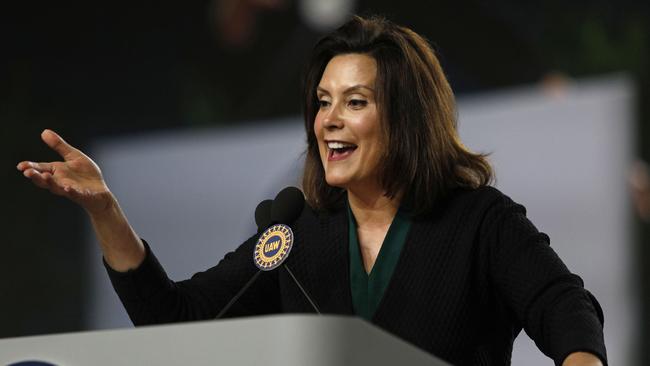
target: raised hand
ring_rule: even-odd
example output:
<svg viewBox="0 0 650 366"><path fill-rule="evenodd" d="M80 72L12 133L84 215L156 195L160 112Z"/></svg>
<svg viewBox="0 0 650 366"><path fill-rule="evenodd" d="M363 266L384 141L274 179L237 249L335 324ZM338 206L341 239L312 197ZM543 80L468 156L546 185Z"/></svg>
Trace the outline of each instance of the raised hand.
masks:
<svg viewBox="0 0 650 366"><path fill-rule="evenodd" d="M102 176L100 168L86 155L66 142L57 134L50 130L44 130L41 135L42 140L62 157L64 161L46 162L40 162L22 161L17 165L17 169L23 172L24 176L30 179L36 186L46 189L55 194L66 197L79 204L92 215L107 209L113 198Z"/></svg>
<svg viewBox="0 0 650 366"><path fill-rule="evenodd" d="M118 271L125 271L139 267L145 256L145 249L143 244L128 222L117 201L108 188L97 165L87 156L67 143L57 134L50 130L44 130L41 137L47 145L61 155L64 161L50 162L38 162L22 161L16 167L36 185L58 195L66 197L79 204L88 212L105 259L112 268Z"/></svg>

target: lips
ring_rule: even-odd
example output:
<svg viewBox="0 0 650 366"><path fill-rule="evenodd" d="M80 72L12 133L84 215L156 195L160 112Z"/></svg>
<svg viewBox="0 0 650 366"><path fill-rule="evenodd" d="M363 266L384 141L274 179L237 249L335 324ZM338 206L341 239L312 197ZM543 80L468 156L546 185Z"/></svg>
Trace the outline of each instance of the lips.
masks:
<svg viewBox="0 0 650 366"><path fill-rule="evenodd" d="M328 148L328 161L338 161L343 160L350 156L356 149L357 145L347 142L343 141L326 141Z"/></svg>

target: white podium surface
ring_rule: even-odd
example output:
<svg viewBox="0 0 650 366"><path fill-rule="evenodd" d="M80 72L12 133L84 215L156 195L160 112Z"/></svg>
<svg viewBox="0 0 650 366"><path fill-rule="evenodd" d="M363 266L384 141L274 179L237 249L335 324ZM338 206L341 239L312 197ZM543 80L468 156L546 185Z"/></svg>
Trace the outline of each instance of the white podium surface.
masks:
<svg viewBox="0 0 650 366"><path fill-rule="evenodd" d="M196 322L171 325L148 326L131 329L112 330L0 339L0 364L4 365L20 361L35 360L65 366L84 365L264 365L310 366L359 365L448 365L429 354L358 318L334 316L298 315L278 315L272 316Z"/></svg>

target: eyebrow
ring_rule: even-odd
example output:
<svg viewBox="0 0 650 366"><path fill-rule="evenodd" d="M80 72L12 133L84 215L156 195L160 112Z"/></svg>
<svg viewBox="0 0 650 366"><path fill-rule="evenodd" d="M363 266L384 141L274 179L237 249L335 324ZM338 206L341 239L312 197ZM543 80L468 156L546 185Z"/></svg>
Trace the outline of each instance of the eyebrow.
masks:
<svg viewBox="0 0 650 366"><path fill-rule="evenodd" d="M371 88L365 85L359 84L346 88L343 92L343 94L347 94L351 92L356 91L360 89L366 89L369 91L374 93L374 89ZM324 88L320 87L322 86L317 86L317 91L324 92L322 93L330 94L329 91Z"/></svg>

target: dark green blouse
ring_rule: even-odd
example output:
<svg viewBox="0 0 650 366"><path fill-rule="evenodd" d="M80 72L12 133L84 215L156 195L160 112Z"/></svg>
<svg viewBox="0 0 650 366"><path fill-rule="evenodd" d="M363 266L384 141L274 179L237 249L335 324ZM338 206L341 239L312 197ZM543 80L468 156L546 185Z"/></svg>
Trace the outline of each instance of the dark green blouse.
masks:
<svg viewBox="0 0 650 366"><path fill-rule="evenodd" d="M408 214L401 209L397 213L390 226L372 269L370 273L366 273L362 258L358 241L355 218L348 205L349 231L350 277L350 282L353 305L356 314L368 320L373 316L387 287L397 263L411 225L411 220Z"/></svg>

